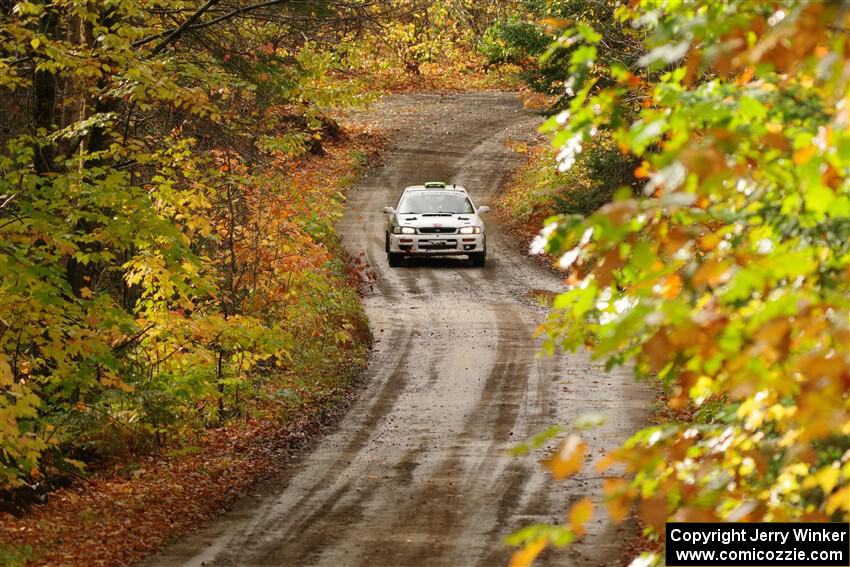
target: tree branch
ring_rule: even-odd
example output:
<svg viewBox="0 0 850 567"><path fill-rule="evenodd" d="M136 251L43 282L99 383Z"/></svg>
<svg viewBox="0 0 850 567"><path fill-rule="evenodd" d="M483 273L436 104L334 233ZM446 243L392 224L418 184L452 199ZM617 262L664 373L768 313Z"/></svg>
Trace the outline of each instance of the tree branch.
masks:
<svg viewBox="0 0 850 567"><path fill-rule="evenodd" d="M208 10L221 0L206 0L208 1L178 27L164 32L160 35L166 35L165 39L154 47L151 52L151 55L156 55L164 49L174 41L193 24Z"/></svg>
<svg viewBox="0 0 850 567"><path fill-rule="evenodd" d="M148 43L160 37L167 36L165 40L156 46L152 51L152 55L157 54L163 48L173 41L179 35L188 30L202 29L255 10L290 1L291 0L268 0L255 4L234 9L220 16L214 18L207 22L199 23L195 23L198 18L219 0L209 0L206 5L200 9L182 24L177 28L173 28L144 38L133 43L133 47L139 47Z"/></svg>

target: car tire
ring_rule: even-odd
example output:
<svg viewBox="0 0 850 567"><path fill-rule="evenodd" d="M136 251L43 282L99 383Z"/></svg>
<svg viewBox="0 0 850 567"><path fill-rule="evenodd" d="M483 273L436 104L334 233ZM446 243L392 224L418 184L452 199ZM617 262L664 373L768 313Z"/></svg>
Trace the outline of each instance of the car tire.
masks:
<svg viewBox="0 0 850 567"><path fill-rule="evenodd" d="M471 266L478 267L484 267L486 263L486 252L482 252L480 253L473 253L469 254L469 262Z"/></svg>
<svg viewBox="0 0 850 567"><path fill-rule="evenodd" d="M399 253L388 252L387 256L388 262L389 267L399 267L402 263L403 255Z"/></svg>

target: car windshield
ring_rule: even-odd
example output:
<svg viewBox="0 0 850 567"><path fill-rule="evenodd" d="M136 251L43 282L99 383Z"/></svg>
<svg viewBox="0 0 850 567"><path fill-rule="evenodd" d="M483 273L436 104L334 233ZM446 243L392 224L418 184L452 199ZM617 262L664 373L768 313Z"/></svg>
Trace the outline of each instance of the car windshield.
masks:
<svg viewBox="0 0 850 567"><path fill-rule="evenodd" d="M400 214L442 213L467 214L475 213L472 204L465 194L458 192L434 191L417 191L405 193L397 207Z"/></svg>

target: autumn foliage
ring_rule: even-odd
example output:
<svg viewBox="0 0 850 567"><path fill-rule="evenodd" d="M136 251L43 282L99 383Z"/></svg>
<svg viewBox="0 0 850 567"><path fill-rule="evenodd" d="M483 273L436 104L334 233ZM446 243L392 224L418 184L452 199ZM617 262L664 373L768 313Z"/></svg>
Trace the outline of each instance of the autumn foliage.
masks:
<svg viewBox="0 0 850 567"><path fill-rule="evenodd" d="M361 260L346 262L334 230L348 188L383 141L378 133L336 123L347 109L363 106L388 89L434 88L459 90L507 84L504 75L485 68L475 49L476 35L503 11L504 2L406 0L333 2L121 0L115 2L63 1L0 2L0 390L0 489L6 509L21 513L16 497L48 492L55 482L88 477L92 464L149 453L208 428L257 417L275 419L335 383L334 371L362 363L368 336L356 288L372 276Z"/></svg>
<svg viewBox="0 0 850 567"><path fill-rule="evenodd" d="M588 347L609 366L631 364L638 376L661 383L668 408L661 423L637 433L600 464L603 469L618 463L630 474L629 479L609 479L605 485L610 515L619 520L636 508L650 538L663 538L664 521L848 521L850 515L850 370L848 366L850 292L850 129L848 125L848 78L850 7L845 3L793 2L663 2L634 1L616 13L645 38L645 52L636 68L603 64L594 57L601 38L585 23L563 29L560 43L581 59L569 108L546 124L566 163L600 132L613 136L622 151L643 161L635 173L644 181L640 197L622 190L611 203L586 216L568 215L549 218L537 244L569 271L568 290L554 300L554 310L544 328L550 349ZM639 565L661 564L661 556L646 553ZM561 543L560 532L540 531L549 543ZM598 75L606 73L612 84L599 84Z"/></svg>
<svg viewBox="0 0 850 567"><path fill-rule="evenodd" d="M356 290L347 285L333 226L341 211L344 190L368 160L369 143L355 142L326 170L304 169L304 156L322 155L347 136L325 112L358 104L364 99L359 82L333 76L340 62L313 42L339 34L338 22L353 14L343 5L310 14L300 6L121 1L105 3L67 1L2 3L0 85L3 92L0 176L0 488L35 484L55 475L82 475L86 462L129 451L150 449L186 432L254 413L258 403L298 398L278 377L298 370L309 376L323 356L332 361L366 339Z"/></svg>

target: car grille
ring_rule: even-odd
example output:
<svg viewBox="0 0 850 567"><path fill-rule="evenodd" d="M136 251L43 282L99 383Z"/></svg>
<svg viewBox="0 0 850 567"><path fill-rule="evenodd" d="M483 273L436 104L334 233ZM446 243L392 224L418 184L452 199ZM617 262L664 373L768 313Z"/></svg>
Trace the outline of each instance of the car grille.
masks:
<svg viewBox="0 0 850 567"><path fill-rule="evenodd" d="M425 234L451 234L456 233L457 229L449 227L423 227L418 229L420 233Z"/></svg>

